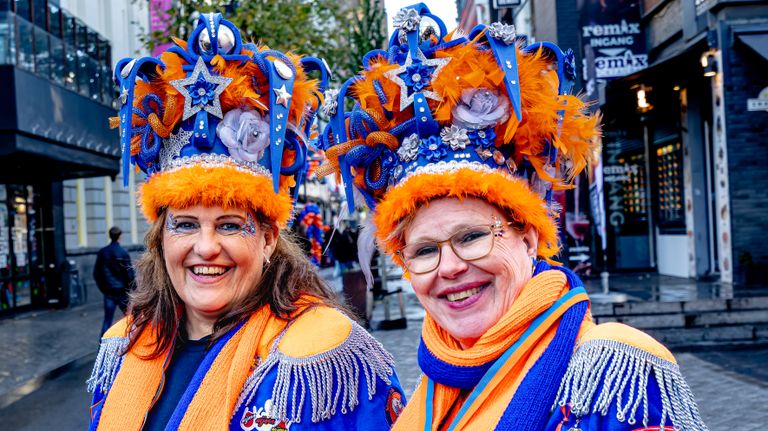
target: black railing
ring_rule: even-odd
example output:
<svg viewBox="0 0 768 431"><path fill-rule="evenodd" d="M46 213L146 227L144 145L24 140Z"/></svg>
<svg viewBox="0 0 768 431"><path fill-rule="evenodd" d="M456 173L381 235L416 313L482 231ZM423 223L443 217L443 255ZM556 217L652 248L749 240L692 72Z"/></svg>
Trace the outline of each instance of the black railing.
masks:
<svg viewBox="0 0 768 431"><path fill-rule="evenodd" d="M111 48L108 41L65 11L59 10L50 14L48 30L32 23L12 11L0 11L0 64L13 65L105 105L112 105L117 91L111 78Z"/></svg>

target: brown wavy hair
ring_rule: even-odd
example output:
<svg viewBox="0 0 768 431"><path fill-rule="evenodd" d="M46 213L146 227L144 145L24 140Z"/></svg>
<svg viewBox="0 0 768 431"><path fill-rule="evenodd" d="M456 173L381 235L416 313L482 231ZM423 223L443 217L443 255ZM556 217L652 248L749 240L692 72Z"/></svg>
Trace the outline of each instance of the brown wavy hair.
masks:
<svg viewBox="0 0 768 431"><path fill-rule="evenodd" d="M339 302L336 296L303 253L290 233L281 231L278 237L276 247L260 279L243 300L235 304L215 322L210 345L264 305L269 305L274 315L287 320L297 310L296 301L305 294L318 299L317 305L327 305L349 313ZM126 353L132 348L141 333L148 327L156 330L156 345L147 359L158 357L171 347L179 332L184 330L184 305L174 289L165 265L162 241L167 212L162 210L145 235L146 252L136 261L137 288L131 295L128 313L132 321ZM260 214L255 216L263 228L272 228L273 223Z"/></svg>

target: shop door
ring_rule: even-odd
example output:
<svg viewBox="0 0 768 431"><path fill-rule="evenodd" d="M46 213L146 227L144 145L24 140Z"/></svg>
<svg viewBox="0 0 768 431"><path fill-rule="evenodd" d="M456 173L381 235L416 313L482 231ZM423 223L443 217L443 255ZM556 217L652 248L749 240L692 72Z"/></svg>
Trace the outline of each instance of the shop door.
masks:
<svg viewBox="0 0 768 431"><path fill-rule="evenodd" d="M624 131L605 131L603 162L607 241L607 262L611 270L644 270L652 267L651 254L651 239L649 235L649 192L647 184L646 161L643 142L638 134L632 135Z"/></svg>
<svg viewBox="0 0 768 431"><path fill-rule="evenodd" d="M45 302L44 278L42 274L43 262L41 255L42 250L38 226L40 211L33 186L0 184L0 314L11 314Z"/></svg>

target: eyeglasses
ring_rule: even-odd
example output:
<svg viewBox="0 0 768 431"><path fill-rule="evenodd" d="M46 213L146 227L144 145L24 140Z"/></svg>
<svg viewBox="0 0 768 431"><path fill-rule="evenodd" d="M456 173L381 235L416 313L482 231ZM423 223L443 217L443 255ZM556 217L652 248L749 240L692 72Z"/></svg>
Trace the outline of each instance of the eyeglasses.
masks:
<svg viewBox="0 0 768 431"><path fill-rule="evenodd" d="M424 274L434 270L440 265L442 245L448 243L456 256L465 261L472 261L485 257L492 251L495 238L505 235L504 226L512 224L512 222L505 223L497 219L490 225L477 225L460 230L444 241L427 241L407 245L396 252L400 256L409 272L413 274Z"/></svg>

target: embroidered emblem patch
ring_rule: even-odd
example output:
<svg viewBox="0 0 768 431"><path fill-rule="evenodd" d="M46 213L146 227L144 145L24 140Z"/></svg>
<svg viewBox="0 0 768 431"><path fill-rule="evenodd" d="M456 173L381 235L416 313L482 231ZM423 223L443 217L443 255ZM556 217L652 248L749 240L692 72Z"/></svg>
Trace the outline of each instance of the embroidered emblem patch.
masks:
<svg viewBox="0 0 768 431"><path fill-rule="evenodd" d="M240 420L240 425L242 430L247 431L289 431L291 422L279 420L271 416L272 406L272 400L266 400L264 407L258 407L254 406L252 410L246 407Z"/></svg>
<svg viewBox="0 0 768 431"><path fill-rule="evenodd" d="M404 403L404 397L402 393L397 389L393 387L390 387L385 407L387 420L390 426L395 422L401 413L405 406Z"/></svg>

